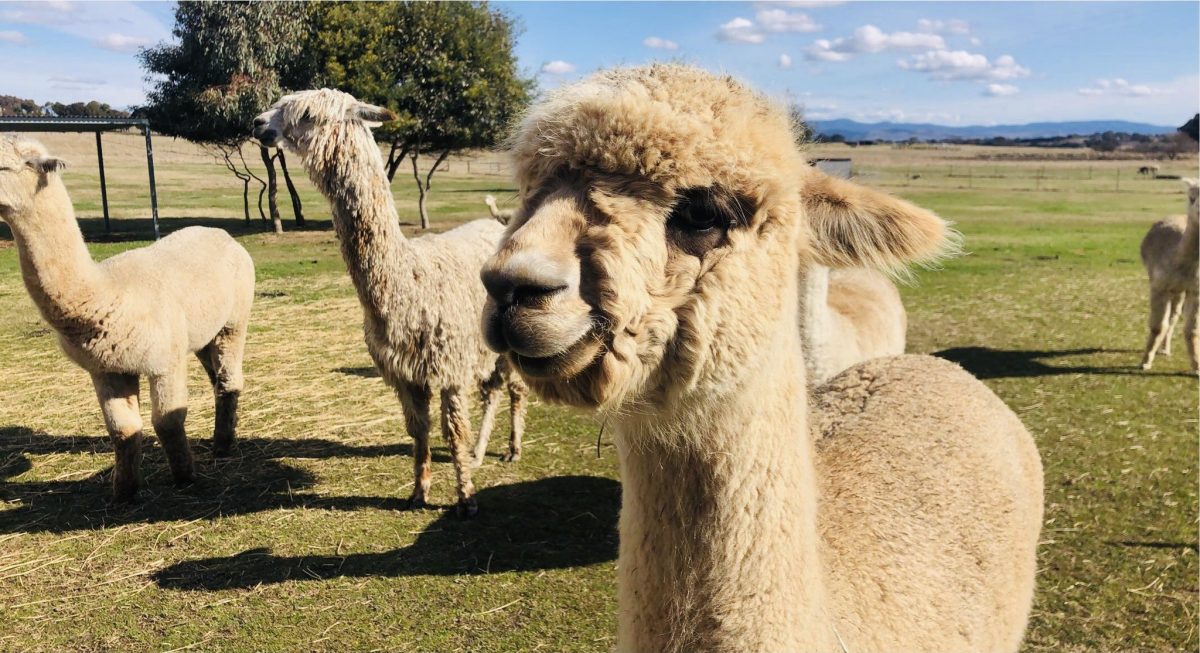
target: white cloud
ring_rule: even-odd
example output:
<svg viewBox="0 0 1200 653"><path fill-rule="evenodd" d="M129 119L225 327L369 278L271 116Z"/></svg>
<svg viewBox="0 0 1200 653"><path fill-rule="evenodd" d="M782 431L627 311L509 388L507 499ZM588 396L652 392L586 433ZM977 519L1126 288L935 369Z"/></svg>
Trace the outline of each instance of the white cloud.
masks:
<svg viewBox="0 0 1200 653"><path fill-rule="evenodd" d="M967 21L959 19L942 20L938 19L918 19L918 30L925 33L946 34L965 36L970 34L970 27Z"/></svg>
<svg viewBox="0 0 1200 653"><path fill-rule="evenodd" d="M730 21L719 26L716 36L719 40L736 43L759 44L765 41L765 36L752 21L741 17L736 17Z"/></svg>
<svg viewBox="0 0 1200 653"><path fill-rule="evenodd" d="M1114 78L1110 79L1098 79L1093 87L1081 88L1077 90L1079 94L1087 96L1097 96L1106 95L1126 97L1144 97L1165 94L1167 90L1143 84L1133 84L1122 78Z"/></svg>
<svg viewBox="0 0 1200 653"><path fill-rule="evenodd" d="M656 49L677 50L679 46L676 42L658 37L654 36L643 39L643 45L650 48Z"/></svg>
<svg viewBox="0 0 1200 653"><path fill-rule="evenodd" d="M946 47L945 41L940 35L923 33L903 32L886 33L872 25L866 25L856 29L851 37L840 37L834 40L818 39L806 52L806 59L835 62L845 61L858 54L872 54L892 50L930 49L941 50Z"/></svg>
<svg viewBox="0 0 1200 653"><path fill-rule="evenodd" d="M778 60L778 66L782 69L788 69L792 67L792 59L789 55L785 53L786 54L780 54Z"/></svg>
<svg viewBox="0 0 1200 653"><path fill-rule="evenodd" d="M1013 95L1019 92L1018 87L1008 84L991 83L987 85L984 91L985 96L1000 97Z"/></svg>
<svg viewBox="0 0 1200 653"><path fill-rule="evenodd" d="M764 9L756 12L756 20L761 29L770 32L798 32L803 33L819 31L822 27L805 14L794 12L788 12L782 9Z"/></svg>
<svg viewBox="0 0 1200 653"><path fill-rule="evenodd" d="M988 80L997 81L1010 80L1029 76L1030 70L1016 63L1015 59L1009 55L1003 55L992 62L985 55L958 50L952 51L941 49L914 55L907 61L902 60L897 64L902 68L914 71L928 73L932 78L942 80Z"/></svg>
<svg viewBox="0 0 1200 653"><path fill-rule="evenodd" d="M561 60L553 60L543 65L540 72L555 75L563 75L575 72L576 66L568 62Z"/></svg>
<svg viewBox="0 0 1200 653"><path fill-rule="evenodd" d="M972 36L969 40L969 42L972 46L977 47L982 46L982 41L980 38Z"/></svg>
<svg viewBox="0 0 1200 653"><path fill-rule="evenodd" d="M28 43L29 39L22 33L18 31L7 30L5 31L0 31L0 42L10 43L20 45Z"/></svg>
<svg viewBox="0 0 1200 653"><path fill-rule="evenodd" d="M153 39L140 36L134 36L117 33L109 33L102 37L93 40L92 45L99 48L116 52L135 52L138 48L150 46L154 43Z"/></svg>
<svg viewBox="0 0 1200 653"><path fill-rule="evenodd" d="M71 90L90 91L106 84L105 80L97 78L65 75L54 75L49 78L51 88L66 90Z"/></svg>

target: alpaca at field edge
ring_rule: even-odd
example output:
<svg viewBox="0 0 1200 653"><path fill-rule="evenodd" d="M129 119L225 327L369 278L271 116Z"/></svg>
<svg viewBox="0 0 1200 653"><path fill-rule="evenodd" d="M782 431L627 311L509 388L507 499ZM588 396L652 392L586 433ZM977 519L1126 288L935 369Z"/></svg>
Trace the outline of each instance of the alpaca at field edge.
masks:
<svg viewBox="0 0 1200 653"><path fill-rule="evenodd" d="M493 196L489 194L485 196L484 201L487 206L492 217L502 224L507 225L511 220L515 213L513 209L499 209Z"/></svg>
<svg viewBox="0 0 1200 653"><path fill-rule="evenodd" d="M1184 336L1188 352L1191 372L1200 370L1200 342L1198 334L1198 321L1200 317L1198 265L1200 258L1200 210L1198 206L1199 188L1195 179L1184 179L1187 189L1187 214L1169 217L1154 224L1141 242L1140 255L1149 277L1150 295L1149 331L1141 364L1142 369L1150 369L1156 354L1170 355L1172 334L1181 315L1185 321Z"/></svg>
<svg viewBox="0 0 1200 653"><path fill-rule="evenodd" d="M35 141L0 138L0 215L12 230L26 287L43 318L56 330L64 354L90 374L116 454L112 480L115 499L131 500L139 490L143 425L139 405L140 376L148 377L154 430L163 448L176 483L192 482L195 468L184 428L187 409L187 360L189 353L198 356L214 387L216 411L213 451L216 456L226 455L236 439L238 397L243 389L242 360L255 282L254 264L246 250L223 230L199 227L184 228L149 246L125 252L97 263L92 260L76 221L71 201L57 171L64 165Z"/></svg>
<svg viewBox="0 0 1200 653"><path fill-rule="evenodd" d="M289 94L255 120L254 136L266 146L283 145L299 154L314 184L329 199L342 253L363 308L366 346L385 382L395 390L402 404L408 433L414 439L415 485L408 504L413 508L425 507L431 479L430 406L434 392L440 391L441 425L457 475L457 512L463 516L475 515L477 508L471 476L469 393L477 389L494 402L502 385L508 384L513 428L505 461L520 458L525 387L501 359L487 349L480 333L479 317L486 295L478 279L478 270L494 250L505 228L494 219L476 220L446 232L409 240L402 234L381 155L370 129L395 117L385 109L359 102L348 94L330 88ZM480 440L485 442L495 411L487 406Z"/></svg>
<svg viewBox="0 0 1200 653"><path fill-rule="evenodd" d="M810 386L816 386L854 364L874 358L904 354L906 341L907 317L898 289L886 275L876 270L861 268L831 269L823 265L811 264L803 269L800 284L801 329L807 375Z"/></svg>
<svg viewBox="0 0 1200 653"><path fill-rule="evenodd" d="M1030 611L1042 510L1041 465L1034 442L1017 417L981 383L952 363L926 356L890 357L856 365L817 389L813 425L808 420L797 284L799 265L891 267L935 256L946 243L948 227L936 216L907 202L811 171L792 141L787 113L732 80L682 65L609 70L553 92L524 118L512 141L521 206L498 251L481 273L490 294L483 320L490 347L504 353L537 392L549 400L598 409L614 431L622 482L618 576L618 651L1017 651Z"/></svg>

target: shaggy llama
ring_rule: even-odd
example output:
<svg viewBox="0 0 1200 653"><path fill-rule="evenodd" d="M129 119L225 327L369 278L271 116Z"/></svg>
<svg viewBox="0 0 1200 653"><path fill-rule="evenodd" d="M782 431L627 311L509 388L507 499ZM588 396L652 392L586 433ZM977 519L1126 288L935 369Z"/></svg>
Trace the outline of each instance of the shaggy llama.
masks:
<svg viewBox="0 0 1200 653"><path fill-rule="evenodd" d="M906 342L907 316L898 290L893 282L880 272L863 268L831 269L820 264L810 264L805 268L800 280L801 330L808 381L814 387L854 364L879 357L903 354Z"/></svg>
<svg viewBox="0 0 1200 653"><path fill-rule="evenodd" d="M485 196L484 201L488 208L491 216L502 224L507 225L516 213L513 209L500 209L497 205L494 197L490 194Z"/></svg>
<svg viewBox="0 0 1200 653"><path fill-rule="evenodd" d="M921 355L879 359L852 367L817 391L814 423L809 425L796 279L800 265L889 267L934 256L947 239L946 225L934 215L901 200L811 171L792 142L787 114L734 81L679 65L605 71L553 93L529 112L512 139L521 206L498 251L480 273L490 294L483 321L490 346L504 353L537 392L550 400L599 409L614 431L623 485L618 570L618 651L989 651L1017 651L1030 610L1042 509L1041 465L1034 443L1016 416L985 386L952 363Z"/></svg>
<svg viewBox="0 0 1200 653"><path fill-rule="evenodd" d="M143 424L139 406L140 376L148 377L154 429L177 484L194 479L194 463L184 429L187 410L187 358L195 353L207 372L214 389L216 409L213 451L216 456L226 455L236 439L238 398L243 388L243 352L254 291L254 264L247 252L223 230L198 227L184 228L145 248L131 250L96 263L87 250L68 194L57 172L64 164L35 141L0 139L0 215L11 227L26 288L45 321L57 332L61 348L72 361L90 373L116 455L112 476L114 497L120 501L133 499L141 483L140 465Z"/></svg>
<svg viewBox="0 0 1200 653"><path fill-rule="evenodd" d="M1148 274L1150 289L1149 331L1141 364L1142 369L1150 369L1156 354L1169 355L1173 332L1182 314L1185 320L1184 337L1188 352L1191 372L1200 370L1200 336L1198 332L1198 321L1200 317L1198 265L1200 258L1200 210L1197 205L1200 192L1197 180L1184 178L1187 189L1187 215L1172 216L1155 223L1141 242L1140 255Z"/></svg>
<svg viewBox="0 0 1200 653"><path fill-rule="evenodd" d="M486 443L500 389L507 383L513 427L506 461L520 458L525 387L498 356L488 350L480 334L479 315L486 295L478 280L478 270L495 248L505 228L493 219L479 219L444 233L408 240L401 232L382 157L371 133L373 127L394 117L388 110L359 102L348 94L330 88L289 94L255 120L254 136L266 146L282 145L298 153L314 184L329 199L342 253L363 308L367 349L386 383L394 389L402 404L407 430L414 441L415 485L408 504L413 508L425 507L431 480L430 405L435 392L440 392L441 425L457 475L457 513L468 517L477 512L471 475L469 394L478 388L488 402L479 440Z"/></svg>

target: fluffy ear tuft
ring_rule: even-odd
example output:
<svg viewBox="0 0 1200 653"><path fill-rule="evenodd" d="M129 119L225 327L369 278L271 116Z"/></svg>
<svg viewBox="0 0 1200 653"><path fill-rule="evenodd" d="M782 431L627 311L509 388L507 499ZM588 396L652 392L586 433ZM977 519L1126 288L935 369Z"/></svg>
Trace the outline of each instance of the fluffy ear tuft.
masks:
<svg viewBox="0 0 1200 653"><path fill-rule="evenodd" d="M373 127L398 119L395 113L386 108L364 103L358 103L352 109L354 116Z"/></svg>
<svg viewBox="0 0 1200 653"><path fill-rule="evenodd" d="M41 174L47 174L65 169L67 166L67 162L57 157L46 155L36 155L25 160L26 165Z"/></svg>
<svg viewBox="0 0 1200 653"><path fill-rule="evenodd" d="M870 267L896 272L911 263L929 264L959 252L960 235L946 222L930 211L884 193L828 176L810 167L805 173L801 190L813 254L817 262L828 267Z"/></svg>

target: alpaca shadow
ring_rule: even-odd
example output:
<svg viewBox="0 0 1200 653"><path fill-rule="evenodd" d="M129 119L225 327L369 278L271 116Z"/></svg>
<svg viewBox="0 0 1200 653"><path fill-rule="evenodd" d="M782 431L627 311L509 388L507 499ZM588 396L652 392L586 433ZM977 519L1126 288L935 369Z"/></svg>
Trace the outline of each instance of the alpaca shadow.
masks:
<svg viewBox="0 0 1200 653"><path fill-rule="evenodd" d="M1043 361L1047 359L1107 353L1140 354L1131 350L1117 350L1098 348L1085 348L1065 350L1003 350L974 346L947 349L933 353L933 355L958 364L979 379L1033 377L1073 374L1137 375L1150 376L1190 376L1182 372L1143 371L1138 364L1126 366L1087 366L1053 365Z"/></svg>
<svg viewBox="0 0 1200 653"><path fill-rule="evenodd" d="M1106 540L1105 544L1112 546L1163 549L1189 549L1196 553L1200 553L1200 543L1194 542L1141 541L1129 540L1116 541L1111 540Z"/></svg>
<svg viewBox="0 0 1200 653"><path fill-rule="evenodd" d="M211 518L286 508L308 508L352 511L364 508L404 510L407 496L398 487L407 482L407 465L397 465L395 497L321 496L312 491L320 480L313 473L278 460L284 458L315 459L396 456L412 457L411 443L380 445L350 445L325 439L239 438L233 457L213 460L208 439L191 439L198 480L180 489L173 486L162 449L147 438L142 468L145 478L139 501L119 505L111 502L111 475L112 445L106 436L53 436L20 427L0 427L0 503L14 506L0 512L0 534L23 532L62 532L103 528L127 524ZM34 468L28 455L93 453L105 458L107 468L64 480L15 482L11 479ZM443 449L435 449L435 461L449 462L449 457Z"/></svg>
<svg viewBox="0 0 1200 653"><path fill-rule="evenodd" d="M364 378L380 378L381 376L378 371L374 366L364 366L360 367L342 367L334 368L334 372L346 375Z"/></svg>
<svg viewBox="0 0 1200 653"><path fill-rule="evenodd" d="M513 196L517 195L517 190L512 187L499 187L497 188L486 188L480 189L472 188L450 189L445 189L440 192L447 193L457 193L462 194L477 193L492 194L496 195L503 194L509 194Z"/></svg>
<svg viewBox="0 0 1200 653"><path fill-rule="evenodd" d="M214 590L254 587L258 585L348 577L395 577L421 575L468 575L515 571L531 571L585 566L615 560L617 553L617 519L620 501L620 485L612 479L588 476L560 476L483 489L477 496L481 509L478 518L466 522L448 513L423 531L412 545L380 553L279 556L264 548L251 549L232 556L185 561L157 571L152 577L160 587L177 590Z"/></svg>

